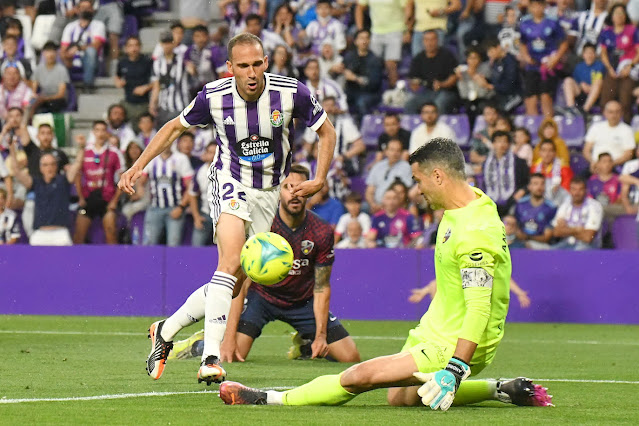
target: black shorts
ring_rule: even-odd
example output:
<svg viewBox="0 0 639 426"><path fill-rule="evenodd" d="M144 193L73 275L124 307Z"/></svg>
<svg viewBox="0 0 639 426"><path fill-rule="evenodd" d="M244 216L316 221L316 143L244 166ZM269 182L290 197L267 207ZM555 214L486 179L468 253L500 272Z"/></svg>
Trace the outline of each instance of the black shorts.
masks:
<svg viewBox="0 0 639 426"><path fill-rule="evenodd" d="M275 320L279 320L287 323L293 327L300 335L304 339L314 340L316 329L315 318L313 308L313 300L312 298L304 304L296 307L288 308L280 308L270 303L265 299L256 291L249 291L245 303L244 309L241 315L237 330L239 332L247 335L254 339L258 338L261 334L263 327L268 323ZM327 328L327 343L330 344L343 339L349 335L341 323L333 314L329 312Z"/></svg>
<svg viewBox="0 0 639 426"><path fill-rule="evenodd" d="M535 70L525 70L523 74L524 84L524 97L526 98L543 94L547 94L554 98L557 89L559 77L548 75L543 80L540 72Z"/></svg>

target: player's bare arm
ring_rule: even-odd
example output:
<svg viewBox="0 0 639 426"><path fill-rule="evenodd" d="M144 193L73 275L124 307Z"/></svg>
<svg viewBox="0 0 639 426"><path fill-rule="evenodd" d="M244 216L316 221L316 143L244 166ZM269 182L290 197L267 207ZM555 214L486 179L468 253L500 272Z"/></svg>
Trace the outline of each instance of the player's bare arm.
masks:
<svg viewBox="0 0 639 426"><path fill-rule="evenodd" d="M142 175L144 168L150 161L170 146L186 129L181 123L178 116L164 125L152 139L149 144L131 168L122 174L118 184L118 188L130 195L135 193L134 186L136 182Z"/></svg>
<svg viewBox="0 0 639 426"><path fill-rule="evenodd" d="M314 179L305 181L298 185L295 190L294 195L300 197L308 197L318 192L323 186L332 161L336 142L336 134L334 128L328 117L317 130L319 138L317 171Z"/></svg>
<svg viewBox="0 0 639 426"><path fill-rule="evenodd" d="M315 266L315 273L314 298L313 306L316 326L316 333L315 338L312 344L312 358L324 357L328 354L327 331L331 290L330 285L330 278L332 270L332 264L325 266Z"/></svg>

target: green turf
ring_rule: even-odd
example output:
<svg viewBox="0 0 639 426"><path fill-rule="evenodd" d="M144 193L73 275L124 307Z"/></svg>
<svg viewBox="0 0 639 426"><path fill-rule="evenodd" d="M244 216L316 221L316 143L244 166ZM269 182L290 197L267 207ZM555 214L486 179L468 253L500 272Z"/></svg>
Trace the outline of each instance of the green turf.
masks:
<svg viewBox="0 0 639 426"><path fill-rule="evenodd" d="M386 406L384 391L370 392L341 407L258 407L224 406L215 393L143 397L109 400L34 402L0 404L0 424L197 424L203 422L207 424L411 424L420 421L453 424L524 423L601 424L636 423L639 416L639 369L637 363L639 356L639 327L553 324L509 324L495 362L479 377L510 377L524 375L535 378L630 381L635 383L593 383L543 382L554 396L555 408L525 408L490 402L468 407L453 407L448 413L432 412L424 407L396 408ZM152 382L143 369L149 346L145 331L152 319L130 318L0 316L0 399L59 398L149 392L196 392L207 388L196 383L197 360L169 361L162 380ZM322 361L287 361L285 356L289 343L289 327L279 324L265 328L264 337L257 341L247 363L225 364L230 379L256 387L297 386L318 375L337 373L346 366ZM364 359L398 351L411 324L406 322L346 322L345 326L354 336ZM19 331L35 331L78 332L70 334L19 333ZM198 329L192 326L177 337L184 337ZM116 331L123 335L99 335Z"/></svg>

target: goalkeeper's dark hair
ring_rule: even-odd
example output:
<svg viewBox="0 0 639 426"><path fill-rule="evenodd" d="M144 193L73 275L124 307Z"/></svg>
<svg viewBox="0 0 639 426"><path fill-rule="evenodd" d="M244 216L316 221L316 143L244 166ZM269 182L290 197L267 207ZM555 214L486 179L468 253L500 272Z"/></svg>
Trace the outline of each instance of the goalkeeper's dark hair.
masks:
<svg viewBox="0 0 639 426"><path fill-rule="evenodd" d="M426 142L409 156L409 164L417 163L421 169L425 169L428 173L435 168L441 168L449 175L458 179L462 180L466 179L464 155L459 147L453 140L439 137Z"/></svg>
<svg viewBox="0 0 639 426"><path fill-rule="evenodd" d="M293 163L295 164L292 164L290 169L289 174L296 173L294 174L299 174L304 176L306 180L310 179L310 172L308 168L298 163Z"/></svg>

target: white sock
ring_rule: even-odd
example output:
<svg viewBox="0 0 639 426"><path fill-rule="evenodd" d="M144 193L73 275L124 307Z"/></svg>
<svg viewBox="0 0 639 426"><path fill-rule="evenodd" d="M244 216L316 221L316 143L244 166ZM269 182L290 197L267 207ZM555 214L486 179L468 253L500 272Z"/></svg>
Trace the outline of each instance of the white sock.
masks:
<svg viewBox="0 0 639 426"><path fill-rule="evenodd" d="M210 281L205 292L206 301L205 306L204 345L202 360L204 360L211 355L220 358L220 345L225 333L227 322L227 318L229 314L234 286L237 280L234 276L220 271L216 271Z"/></svg>
<svg viewBox="0 0 639 426"><path fill-rule="evenodd" d="M266 391L267 397L267 405L283 405L283 396L284 392L275 391L273 390L268 390L270 391Z"/></svg>
<svg viewBox="0 0 639 426"><path fill-rule="evenodd" d="M205 287L209 284L205 284L199 288L189 296L185 302L173 315L166 319L161 331L162 338L166 341L172 341L175 335L184 328L202 319L205 314Z"/></svg>

